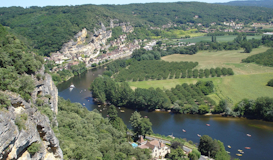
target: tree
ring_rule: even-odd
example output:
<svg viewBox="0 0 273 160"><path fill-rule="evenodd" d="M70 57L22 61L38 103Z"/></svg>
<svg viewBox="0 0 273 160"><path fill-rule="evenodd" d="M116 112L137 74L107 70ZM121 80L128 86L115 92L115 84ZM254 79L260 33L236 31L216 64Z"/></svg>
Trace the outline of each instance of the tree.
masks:
<svg viewBox="0 0 273 160"><path fill-rule="evenodd" d="M198 113L201 114L205 114L209 112L209 107L206 105L200 105L198 109Z"/></svg>
<svg viewBox="0 0 273 160"><path fill-rule="evenodd" d="M146 134L151 134L153 132L152 129L152 124L149 119L150 118L142 118L139 112L135 111L132 115L130 119L130 121L132 128L133 131L135 136L135 139L138 139L139 135L143 135L144 137L144 139Z"/></svg>
<svg viewBox="0 0 273 160"><path fill-rule="evenodd" d="M135 111L130 118L130 119L129 123L130 121L132 128L132 132L133 130L136 140L139 136L140 134L141 136L141 120L143 119L140 114L141 113L139 113L136 111Z"/></svg>
<svg viewBox="0 0 273 160"><path fill-rule="evenodd" d="M203 155L209 156L211 153L213 145L213 141L212 138L207 135L203 135L200 139L200 140L199 144L198 149L201 153Z"/></svg>
<svg viewBox="0 0 273 160"><path fill-rule="evenodd" d="M143 118L141 121L141 136L142 134L145 140L146 133L147 135L148 133L148 135L153 133L152 128L152 124L149 119L150 118Z"/></svg>
<svg viewBox="0 0 273 160"><path fill-rule="evenodd" d="M250 53L252 51L252 47L251 43L247 42L245 42L244 44L243 42L242 48L244 48L244 52L246 53Z"/></svg>
<svg viewBox="0 0 273 160"><path fill-rule="evenodd" d="M267 86L269 86L273 87L273 80L272 78L269 82L268 80Z"/></svg>

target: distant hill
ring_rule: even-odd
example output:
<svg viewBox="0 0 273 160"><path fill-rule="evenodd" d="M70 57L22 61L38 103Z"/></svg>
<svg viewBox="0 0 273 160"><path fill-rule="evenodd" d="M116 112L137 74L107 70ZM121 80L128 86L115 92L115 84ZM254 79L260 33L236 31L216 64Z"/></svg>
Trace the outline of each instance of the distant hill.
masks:
<svg viewBox="0 0 273 160"><path fill-rule="evenodd" d="M253 21L258 22L265 22L273 18L273 9L254 7L232 6L226 6L222 5L196 2L178 2L176 3L154 3L140 4L118 5L89 5L67 6L51 6L41 7L33 6L28 8L18 7L0 8L0 24L10 27L11 31L26 38L29 42L28 44L38 51L42 55L49 55L49 53L59 51L62 45L70 40L76 33L85 28L89 31L93 31L94 27L100 27L100 22L103 22L105 26L109 26L110 19L119 19L119 22L130 22L134 27L141 26L148 27L148 25L153 26L161 26L170 23L182 24L191 23L197 24L201 23L206 26L213 22L219 23L224 21L237 20L246 24Z"/></svg>
<svg viewBox="0 0 273 160"><path fill-rule="evenodd" d="M247 0L243 1L233 1L225 3L216 3L219 4L224 5L239 6L253 6L262 7L273 8L273 0L255 0L257 1L253 0Z"/></svg>

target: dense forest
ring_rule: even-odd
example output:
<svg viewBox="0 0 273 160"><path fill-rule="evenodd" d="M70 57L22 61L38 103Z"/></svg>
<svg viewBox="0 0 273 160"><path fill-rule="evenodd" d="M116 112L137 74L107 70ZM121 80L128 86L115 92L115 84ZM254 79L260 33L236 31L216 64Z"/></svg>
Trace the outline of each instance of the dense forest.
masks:
<svg viewBox="0 0 273 160"><path fill-rule="evenodd" d="M93 5L67 6L51 6L41 7L33 6L28 8L18 7L0 8L0 22L2 25L10 27L13 32L19 35L21 35L30 48L35 48L42 55L49 56L50 53L60 50L62 45L70 40L76 33L84 28L92 32L95 27L99 27L100 22L104 22L105 26L109 26L110 19L119 19L119 22L130 22L136 29L135 33L128 37L129 39L138 38L144 38L144 34L149 34L145 30L150 26L160 26L165 25L171 22L178 24L195 23L201 23L208 27L210 23L214 22L218 23L231 20L245 23L246 24L253 21L258 22L266 22L272 19L273 11L265 8L251 7L241 7L225 6L213 4L192 2L178 2L176 3L156 3L140 4L118 5L103 5L99 6ZM151 31L154 36L158 35L157 31ZM196 14L198 18L193 18ZM138 37L132 36L137 35Z"/></svg>
<svg viewBox="0 0 273 160"><path fill-rule="evenodd" d="M29 74L33 74L42 67L43 58L34 54L30 52L24 44L16 37L12 34L7 31L1 24L0 26L0 82L0 90L9 90L13 92L19 93L25 100L29 100L31 97L30 95L34 89L33 82L34 81ZM36 74L37 78L42 78L37 75Z"/></svg>
<svg viewBox="0 0 273 160"><path fill-rule="evenodd" d="M93 96L97 102L102 103L107 101L116 106L144 110L148 110L163 109L172 110L178 113L190 113L194 114L198 113L203 114L209 112L210 107L216 104L213 100L205 96L213 92L214 85L211 81L205 82L199 82L194 85L193 84L189 85L185 83L181 85L178 85L170 90L163 90L159 88L154 89L152 87L148 89L139 88L132 90L128 83L124 82L118 83L114 81L114 80L107 76L100 76L95 79L92 83L90 87Z"/></svg>
<svg viewBox="0 0 273 160"><path fill-rule="evenodd" d="M64 155L64 159L83 159L106 160L114 160L125 159L135 157L136 160L146 160L150 159L150 151L147 149L142 149L138 148L134 149L128 142L127 136L126 134L127 128L123 121L113 113L111 114L109 118L103 118L99 112L95 110L93 111L89 111L84 107L77 103L72 103L68 100L64 100L63 98L59 97L58 107L59 111L57 118L59 124L58 129L55 130L56 134L58 137Z"/></svg>
<svg viewBox="0 0 273 160"><path fill-rule="evenodd" d="M82 5L80 6L51 6L41 7L33 6L29 8L18 7L0 8L0 23L5 26L9 26L14 32L19 34L27 38L29 46L30 46L38 50L40 54L48 56L50 52L54 52L60 50L62 45L71 39L78 32L84 28L92 32L95 27L100 27L100 22L102 22L108 27L111 19L120 19L119 23L125 21L125 22L138 23L142 22L142 21L132 16L124 15L114 12L108 10L99 6L89 5Z"/></svg>
<svg viewBox="0 0 273 160"><path fill-rule="evenodd" d="M233 20L234 22L237 18L239 22L243 22L248 23L252 21L269 21L272 17L272 11L271 9L255 7L246 7L226 6L214 4L195 2L178 2L174 3L154 3L140 4L118 5L105 5L101 6L108 9L122 14L133 15L138 18L147 20L155 25L165 25L171 22L180 24L184 24L188 22L193 23L202 23L206 26L213 22L221 22ZM196 19L193 18L196 14L200 17Z"/></svg>
<svg viewBox="0 0 273 160"><path fill-rule="evenodd" d="M217 3L223 5L238 6L253 6L262 7L273 8L273 0L238 0L236 1L232 1L224 3Z"/></svg>

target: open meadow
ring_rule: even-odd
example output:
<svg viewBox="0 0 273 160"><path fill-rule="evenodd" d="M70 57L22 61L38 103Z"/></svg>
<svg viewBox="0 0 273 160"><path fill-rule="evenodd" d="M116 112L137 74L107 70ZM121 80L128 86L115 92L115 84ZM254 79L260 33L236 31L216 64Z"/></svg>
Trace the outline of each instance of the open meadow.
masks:
<svg viewBox="0 0 273 160"><path fill-rule="evenodd" d="M255 99L262 96L268 96L273 98L273 88L265 85L271 79L273 79L273 67L267 67L261 66L251 63L241 63L241 60L251 55L260 53L265 51L269 48L265 47L259 47L261 48L254 49L250 54L246 53L242 53L244 50L230 51L219 51L217 52L201 51L194 55L170 55L162 58L162 60L169 61L190 61L199 62L197 68L202 69L214 67L221 67L232 68L235 74L234 76L230 76L209 78L196 79L192 78L179 79L159 80L149 81L133 82L129 82L129 85L133 88L149 88L149 87L170 89L178 84L187 83L195 83L199 80L205 81L212 80L215 86L215 93L209 96L217 102L222 98L228 100L232 103L235 104L244 98Z"/></svg>

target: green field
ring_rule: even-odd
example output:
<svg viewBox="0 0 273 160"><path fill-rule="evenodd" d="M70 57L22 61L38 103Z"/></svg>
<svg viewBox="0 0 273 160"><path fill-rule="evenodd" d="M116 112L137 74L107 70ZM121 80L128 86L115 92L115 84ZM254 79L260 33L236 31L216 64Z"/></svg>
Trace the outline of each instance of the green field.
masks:
<svg viewBox="0 0 273 160"><path fill-rule="evenodd" d="M245 53L241 53L243 50L231 51L220 51L216 52L202 51L194 55L170 55L162 58L163 60L170 61L195 61L199 62L198 68L225 67L231 67L236 74L233 76L220 77L210 78L196 79L190 78L182 79L160 80L149 81L133 82L129 82L129 85L133 88L147 88L151 87L158 88L156 87L162 88L169 89L176 86L177 84L188 83L195 83L199 80L207 81L212 80L215 85L215 93L209 96L217 102L220 98L229 100L231 103L235 104L244 98L255 99L262 96L268 96L273 98L273 88L265 85L271 79L273 79L273 67L268 67L260 66L255 64L251 64L241 63L241 59L245 58L248 56L266 51L269 48L265 47L261 47L253 50L250 54Z"/></svg>
<svg viewBox="0 0 273 160"><path fill-rule="evenodd" d="M195 43L203 41L211 41L211 36L203 36L201 37L196 37L188 39L183 39L179 41L183 42L186 42ZM232 41L238 36L234 35L228 35L224 36L216 36L217 43L218 42L225 42ZM257 39L261 39L262 35L257 35L259 36L247 36L247 39L251 39L253 38Z"/></svg>

